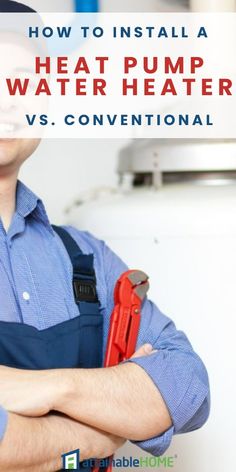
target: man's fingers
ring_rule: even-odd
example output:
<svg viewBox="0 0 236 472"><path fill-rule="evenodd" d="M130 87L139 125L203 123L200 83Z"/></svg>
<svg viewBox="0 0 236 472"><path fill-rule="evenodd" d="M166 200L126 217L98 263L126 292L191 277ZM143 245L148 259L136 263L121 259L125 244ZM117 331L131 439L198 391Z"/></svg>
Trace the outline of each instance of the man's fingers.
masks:
<svg viewBox="0 0 236 472"><path fill-rule="evenodd" d="M131 358L141 357L143 356L147 356L157 351L153 349L152 345L147 343L148 344L145 344L138 349Z"/></svg>

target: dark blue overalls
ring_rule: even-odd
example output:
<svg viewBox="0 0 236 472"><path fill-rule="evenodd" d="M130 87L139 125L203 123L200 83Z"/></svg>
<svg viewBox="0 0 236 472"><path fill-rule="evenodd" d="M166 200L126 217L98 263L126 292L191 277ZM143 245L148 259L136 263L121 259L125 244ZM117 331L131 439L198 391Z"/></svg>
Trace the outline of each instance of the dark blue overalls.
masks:
<svg viewBox="0 0 236 472"><path fill-rule="evenodd" d="M62 228L53 226L53 228L61 238L70 257L73 267L73 285L75 297L80 313L78 317L41 331L29 325L18 323L0 322L0 364L11 367L26 369L48 369L71 368L97 368L102 366L103 330L103 319L99 309L99 302L96 287L96 278L93 263L93 255L84 255L74 239ZM92 471L81 462L80 469L84 472Z"/></svg>

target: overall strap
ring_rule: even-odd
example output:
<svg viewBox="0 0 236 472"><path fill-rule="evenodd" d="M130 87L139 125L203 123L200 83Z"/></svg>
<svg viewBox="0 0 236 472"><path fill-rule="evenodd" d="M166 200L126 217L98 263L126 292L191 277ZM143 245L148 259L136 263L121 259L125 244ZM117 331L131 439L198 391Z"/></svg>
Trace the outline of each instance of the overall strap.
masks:
<svg viewBox="0 0 236 472"><path fill-rule="evenodd" d="M75 301L79 309L81 315L94 314L99 314L99 303L96 286L96 277L94 269L94 258L93 254L84 255L79 246L71 235L64 228L53 225L52 227L61 239L69 255L73 268L73 285Z"/></svg>
<svg viewBox="0 0 236 472"><path fill-rule="evenodd" d="M73 268L73 285L75 301L79 309L81 315L94 315L99 314L99 306L100 306L97 294L96 285L96 277L94 269L94 254L84 255L79 246L70 234L64 228L53 225L53 229L61 239L69 255ZM92 468L86 462L80 463L79 469L82 472L92 472ZM105 472L107 468L100 468L99 472ZM101 346L102 344L102 338L101 340ZM89 346L89 339L88 344Z"/></svg>

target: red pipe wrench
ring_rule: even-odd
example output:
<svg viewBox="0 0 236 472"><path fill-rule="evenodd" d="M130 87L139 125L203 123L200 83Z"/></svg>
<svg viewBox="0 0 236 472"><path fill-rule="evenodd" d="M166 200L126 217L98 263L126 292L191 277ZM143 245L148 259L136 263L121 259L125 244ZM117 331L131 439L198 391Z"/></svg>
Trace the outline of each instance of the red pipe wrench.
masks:
<svg viewBox="0 0 236 472"><path fill-rule="evenodd" d="M139 330L141 314L141 306L149 288L148 276L144 272L137 270L129 270L121 275L116 284L114 292L114 308L111 317L105 358L104 367L109 367L114 366L131 357L135 351ZM112 472L112 457L109 465L106 469L106 472ZM94 467L92 472L99 472L99 467Z"/></svg>

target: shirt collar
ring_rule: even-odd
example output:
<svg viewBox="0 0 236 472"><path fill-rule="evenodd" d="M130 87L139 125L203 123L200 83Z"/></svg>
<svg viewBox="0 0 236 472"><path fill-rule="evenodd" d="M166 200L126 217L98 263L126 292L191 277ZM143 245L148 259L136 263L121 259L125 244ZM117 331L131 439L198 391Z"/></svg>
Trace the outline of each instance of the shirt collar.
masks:
<svg viewBox="0 0 236 472"><path fill-rule="evenodd" d="M36 219L40 220L47 228L53 235L54 233L51 225L42 200L20 181L18 181L16 191L16 213L25 219L27 216L32 215Z"/></svg>

